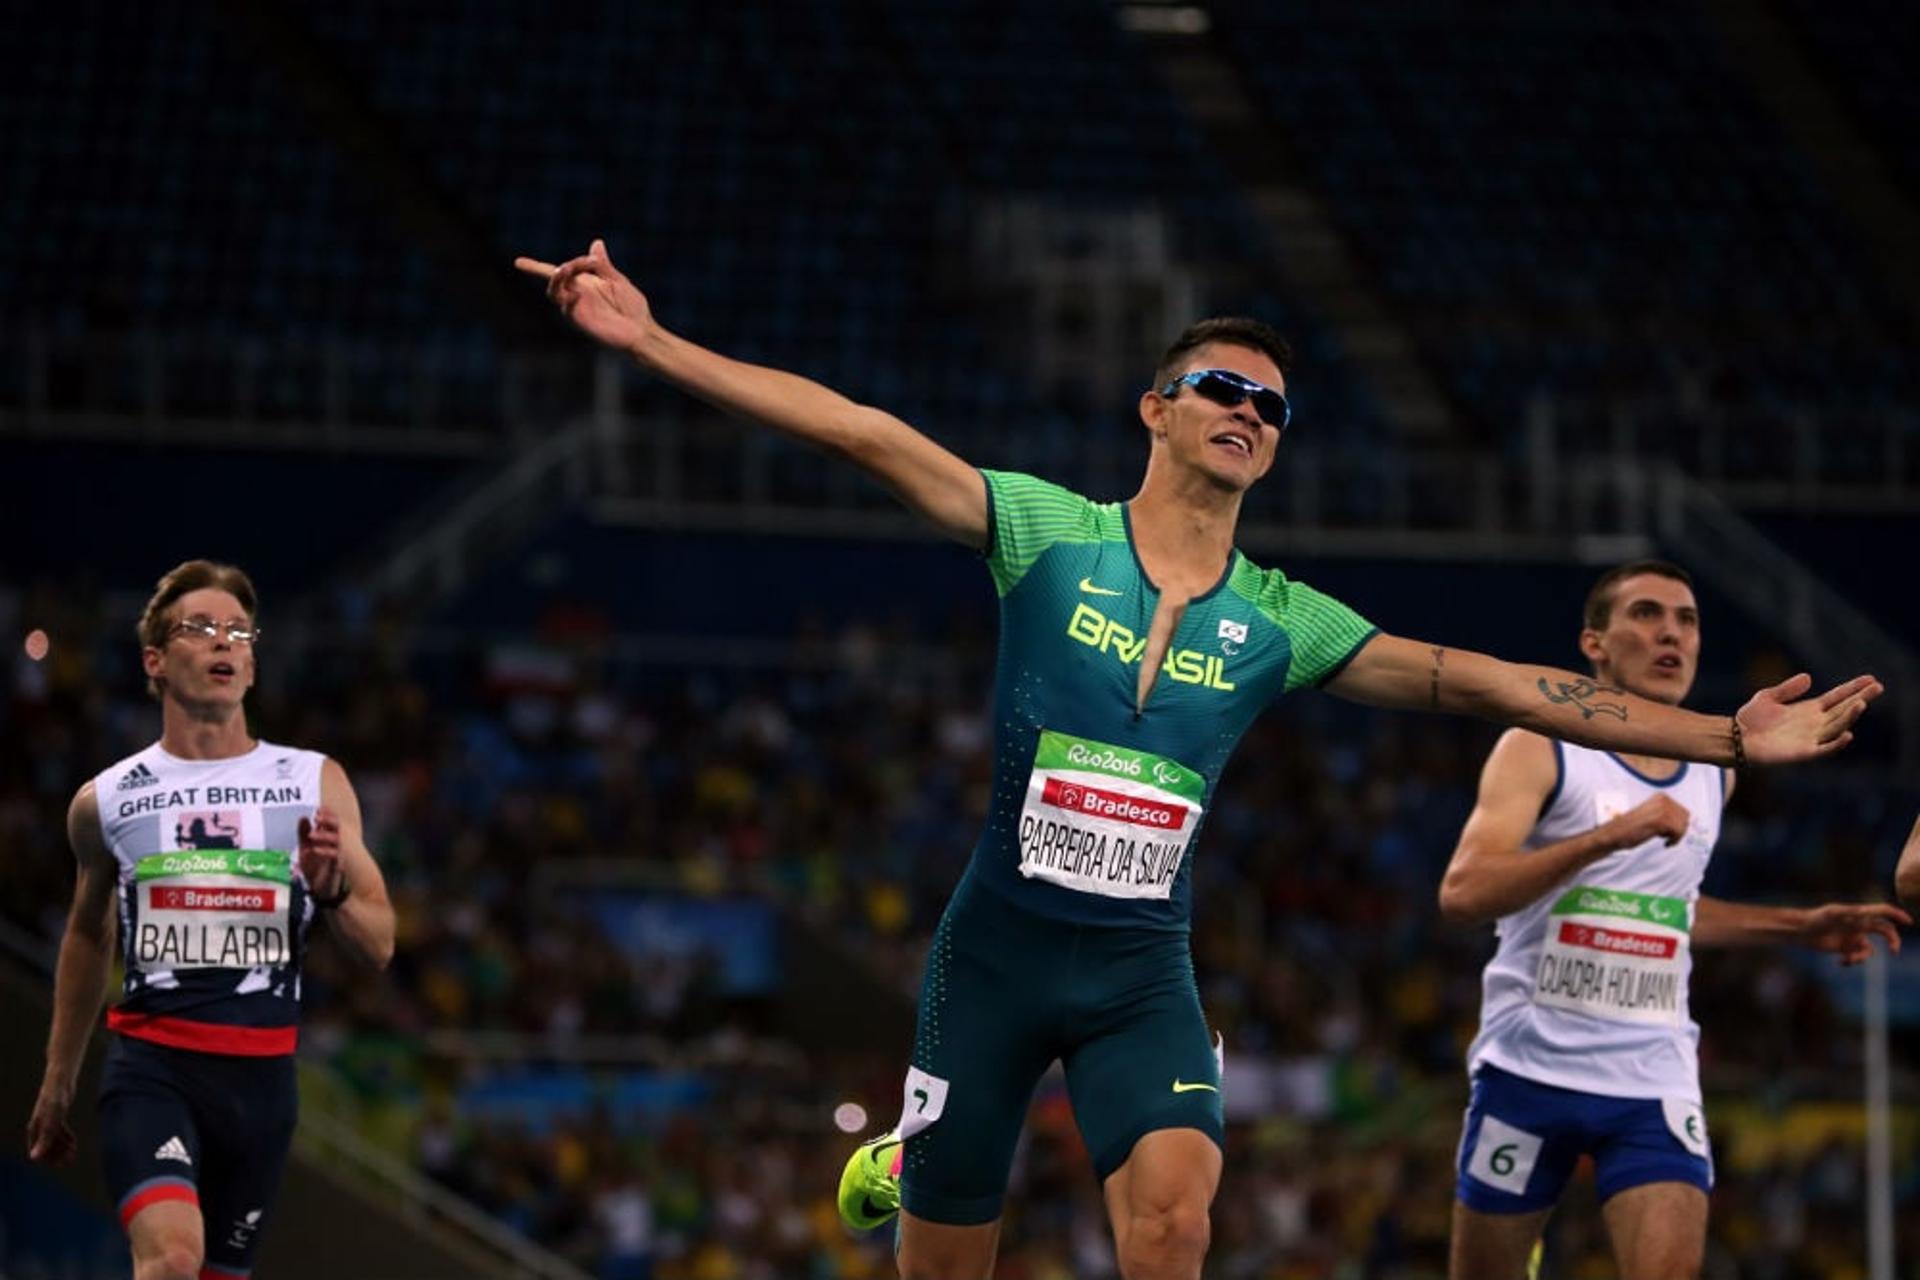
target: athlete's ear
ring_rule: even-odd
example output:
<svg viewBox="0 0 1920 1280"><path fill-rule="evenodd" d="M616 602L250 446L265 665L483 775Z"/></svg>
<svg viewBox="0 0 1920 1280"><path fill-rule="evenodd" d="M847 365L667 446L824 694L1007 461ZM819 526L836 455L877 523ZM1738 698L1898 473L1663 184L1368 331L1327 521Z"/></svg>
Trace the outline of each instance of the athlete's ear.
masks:
<svg viewBox="0 0 1920 1280"><path fill-rule="evenodd" d="M1152 388L1141 394L1138 408L1140 419L1154 437L1165 437L1167 430L1167 420L1170 413L1170 405L1166 398Z"/></svg>
<svg viewBox="0 0 1920 1280"><path fill-rule="evenodd" d="M165 665L164 650L151 646L144 646L142 650L142 662L144 674L150 679L163 678Z"/></svg>
<svg viewBox="0 0 1920 1280"><path fill-rule="evenodd" d="M1601 633L1590 628L1582 630L1579 641L1579 647L1582 654L1591 663L1598 663L1605 659L1606 652Z"/></svg>

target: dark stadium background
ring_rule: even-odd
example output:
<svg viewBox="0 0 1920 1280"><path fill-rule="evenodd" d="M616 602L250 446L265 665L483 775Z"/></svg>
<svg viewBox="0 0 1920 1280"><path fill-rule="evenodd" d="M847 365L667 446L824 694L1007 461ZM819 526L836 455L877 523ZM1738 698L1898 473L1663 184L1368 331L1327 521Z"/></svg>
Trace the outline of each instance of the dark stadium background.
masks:
<svg viewBox="0 0 1920 1280"><path fill-rule="evenodd" d="M158 731L140 688L132 624L155 577L190 555L240 562L264 594L256 731L333 752L354 776L401 915L398 959L377 979L317 955L307 988L302 1136L261 1275L855 1278L891 1274L888 1240L848 1238L830 1204L848 1133L891 1122L923 943L965 858L981 808L994 598L979 564L917 532L874 486L596 358L509 263L518 252L557 260L602 235L670 327L722 351L800 371L905 416L970 459L1124 499L1145 457L1131 408L1163 343L1199 314L1255 313L1293 337L1295 427L1246 511L1245 550L1349 601L1387 630L1570 666L1581 597L1601 567L1651 551L1696 571L1707 636L1695 706L1732 710L1751 688L1804 666L1826 681L1871 668L1892 688L1843 760L1746 781L1730 812L1708 891L1772 902L1883 896L1920 798L1920 608L1912 585L1920 512L1920 12L1893 0L1117 5L1085 0L777 4L211 3L8 5L0 62L0 904L6 1116L19 1134L39 1075L51 955L72 882L60 815L75 786ZM1432 901L1491 728L1361 711L1311 694L1271 712L1243 744L1198 851L1195 944L1209 1016L1227 1034L1230 1136L1210 1277L1441 1276L1465 1048L1492 933L1445 929ZM1905 958L1888 966L1889 1052L1866 1049L1863 976L1799 954L1705 954L1693 983L1718 1173L1706 1274L1778 1278L1919 1275L1920 978ZM1056 1080L1045 1083L1019 1160L999 1276L1108 1276L1103 1213ZM0 1276L126 1275L93 1152L60 1176L27 1166L19 1144L0 1156ZM1549 1229L1547 1275L1611 1274L1588 1180ZM1890 1064L1890 1110L1864 1109L1871 1063Z"/></svg>

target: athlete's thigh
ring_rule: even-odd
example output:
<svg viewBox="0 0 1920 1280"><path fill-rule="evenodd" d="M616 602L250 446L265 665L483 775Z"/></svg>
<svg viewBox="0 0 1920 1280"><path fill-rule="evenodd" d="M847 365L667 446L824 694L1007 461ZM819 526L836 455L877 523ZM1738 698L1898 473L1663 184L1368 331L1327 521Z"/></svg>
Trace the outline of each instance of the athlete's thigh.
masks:
<svg viewBox="0 0 1920 1280"><path fill-rule="evenodd" d="M1123 1259L1127 1256L1134 1222L1186 1214L1205 1218L1219 1185L1224 1155L1218 1142L1198 1130L1185 1128L1157 1129L1142 1136L1122 1165L1104 1180L1103 1191L1117 1250Z"/></svg>
<svg viewBox="0 0 1920 1280"><path fill-rule="evenodd" d="M1689 1182L1644 1183L1614 1194L1602 1204L1602 1215L1612 1243L1620 1275L1638 1280L1690 1280L1698 1275L1703 1262L1709 1200L1706 1192Z"/></svg>
<svg viewBox="0 0 1920 1280"><path fill-rule="evenodd" d="M198 1238L203 1148L200 1126L184 1081L170 1068L166 1050L117 1035L109 1048L98 1105L105 1181L121 1224L132 1236L135 1221L145 1217L149 1241L158 1224L177 1224L175 1212L146 1216L144 1211L161 1204L174 1204L191 1213Z"/></svg>
<svg viewBox="0 0 1920 1280"><path fill-rule="evenodd" d="M902 1173L902 1207L925 1222L956 1227L983 1226L999 1219L1015 1146L1038 1079L1057 1055L1054 976L1064 970L1071 945L1064 937L1070 928L1012 908L988 891L962 884L937 929L923 976L912 1065L905 1084L901 1129L905 1142Z"/></svg>
<svg viewBox="0 0 1920 1280"><path fill-rule="evenodd" d="M1714 1177L1704 1114L1696 1101L1682 1098L1614 1100L1604 1118L1604 1137L1594 1152L1596 1190L1622 1274L1658 1280L1697 1275L1703 1259L1709 1196Z"/></svg>
<svg viewBox="0 0 1920 1280"><path fill-rule="evenodd" d="M1144 1134L1124 1163L1102 1183L1110 1214L1123 1207L1141 1210L1183 1199L1197 1199L1202 1203L1210 1203L1218 1187L1223 1166L1222 1148L1198 1129L1168 1128Z"/></svg>
<svg viewBox="0 0 1920 1280"><path fill-rule="evenodd" d="M1223 1145L1224 1125L1220 1059L1208 1029L1193 980L1186 936L1112 930L1084 941L1076 963L1076 1041L1063 1057L1073 1110L1097 1175L1104 1183L1126 1164L1143 1136L1161 1130L1196 1130L1218 1148Z"/></svg>
<svg viewBox="0 0 1920 1280"><path fill-rule="evenodd" d="M1553 1209L1549 1208L1513 1213L1484 1213L1457 1201L1453 1205L1452 1231L1449 1252L1449 1280L1526 1280L1531 1252L1539 1241Z"/></svg>
<svg viewBox="0 0 1920 1280"><path fill-rule="evenodd" d="M297 1088L293 1058L223 1059L205 1082L209 1090L199 1098L206 1156L201 1186L201 1204L207 1232L206 1257L208 1266L243 1274L251 1271L261 1237L277 1197L297 1121Z"/></svg>

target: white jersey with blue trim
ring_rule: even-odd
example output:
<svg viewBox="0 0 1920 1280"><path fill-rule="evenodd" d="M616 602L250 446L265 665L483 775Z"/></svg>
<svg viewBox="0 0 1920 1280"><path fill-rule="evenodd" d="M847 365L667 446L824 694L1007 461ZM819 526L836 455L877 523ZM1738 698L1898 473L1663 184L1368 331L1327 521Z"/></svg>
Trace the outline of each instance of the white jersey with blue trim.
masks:
<svg viewBox="0 0 1920 1280"><path fill-rule="evenodd" d="M1468 1053L1470 1071L1484 1062L1535 1081L1610 1097L1699 1099L1697 1028L1689 1014L1690 932L1701 883L1719 832L1726 785L1719 767L1685 762L1664 779L1644 775L1610 752L1554 742L1559 779L1523 849L1538 849L1585 833L1661 793L1689 811L1689 830L1671 846L1658 836L1587 866L1565 886L1497 922L1498 949L1484 971L1481 1027Z"/></svg>

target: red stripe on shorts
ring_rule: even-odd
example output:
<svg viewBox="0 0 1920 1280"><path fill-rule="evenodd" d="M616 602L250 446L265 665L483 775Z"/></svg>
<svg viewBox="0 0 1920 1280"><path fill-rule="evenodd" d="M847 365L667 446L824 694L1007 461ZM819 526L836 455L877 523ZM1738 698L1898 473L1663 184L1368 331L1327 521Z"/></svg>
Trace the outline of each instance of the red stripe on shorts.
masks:
<svg viewBox="0 0 1920 1280"><path fill-rule="evenodd" d="M170 1047L212 1053L240 1056L282 1056L296 1052L298 1026L263 1028L210 1023L151 1014L131 1013L116 1007L108 1011L107 1024L110 1030Z"/></svg>
<svg viewBox="0 0 1920 1280"><path fill-rule="evenodd" d="M132 1196L120 1207L119 1215L123 1228L127 1228L135 1215L156 1202L179 1201L198 1206L197 1189L191 1184L183 1181L164 1183L151 1187Z"/></svg>

